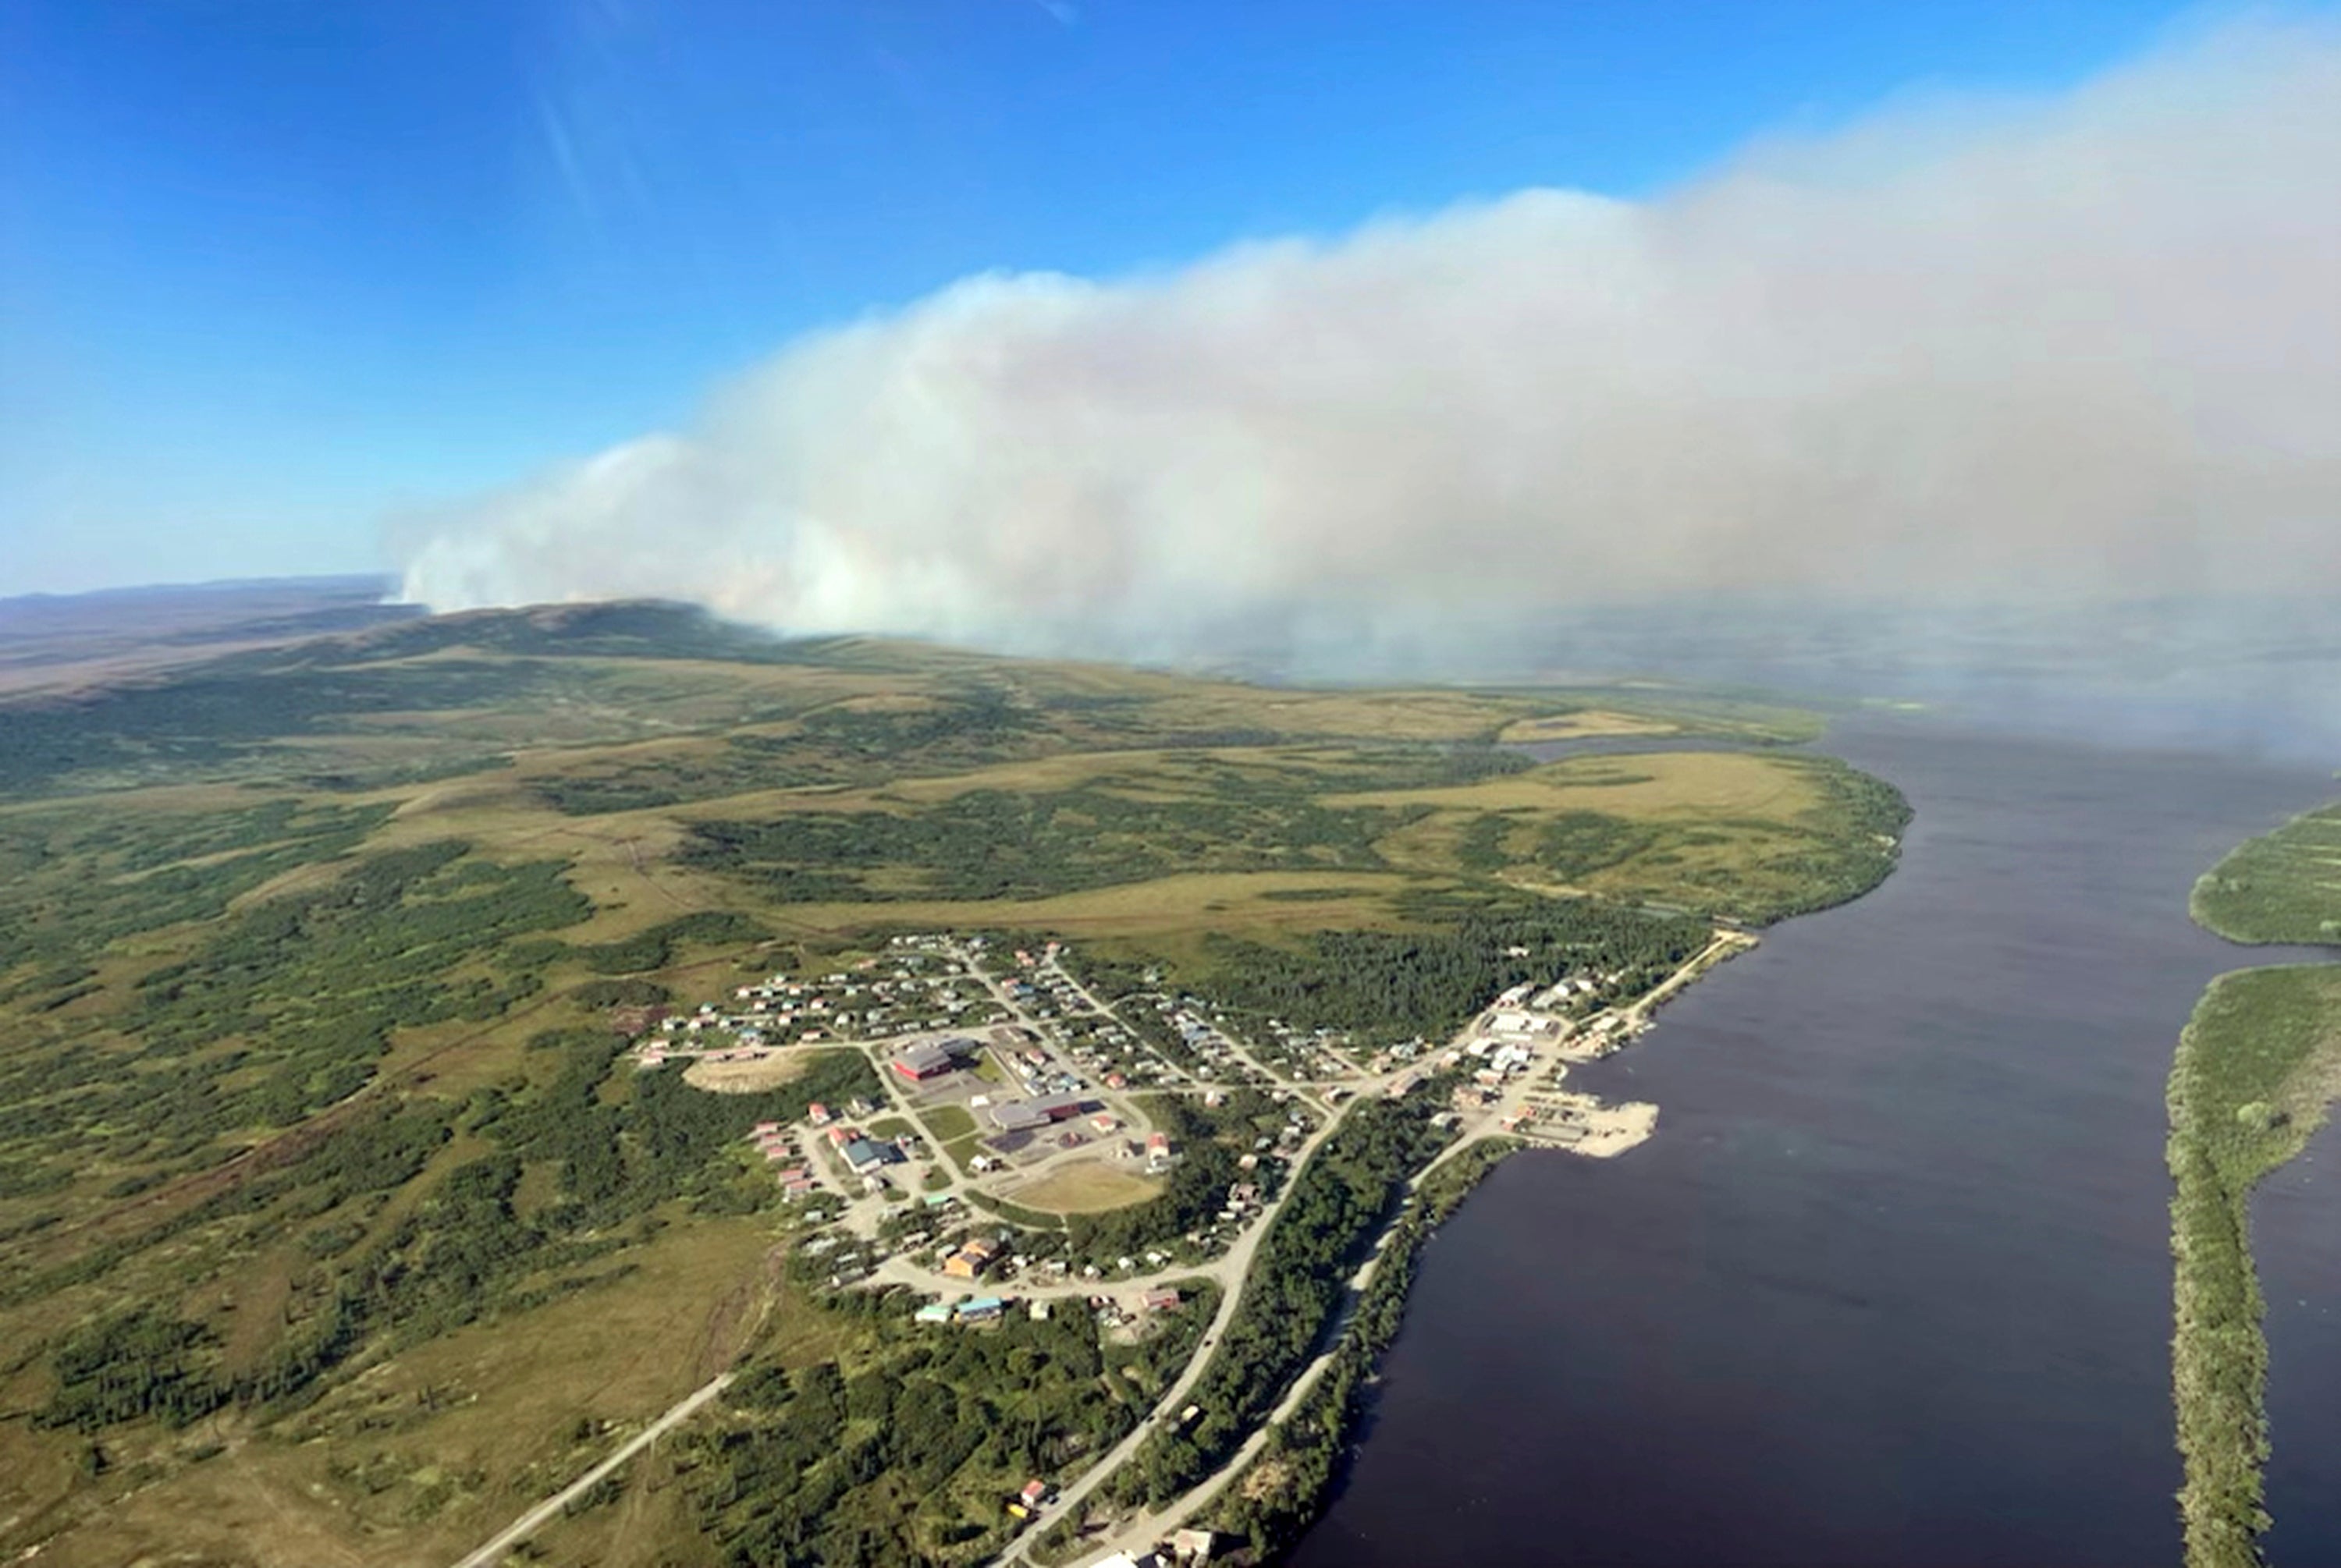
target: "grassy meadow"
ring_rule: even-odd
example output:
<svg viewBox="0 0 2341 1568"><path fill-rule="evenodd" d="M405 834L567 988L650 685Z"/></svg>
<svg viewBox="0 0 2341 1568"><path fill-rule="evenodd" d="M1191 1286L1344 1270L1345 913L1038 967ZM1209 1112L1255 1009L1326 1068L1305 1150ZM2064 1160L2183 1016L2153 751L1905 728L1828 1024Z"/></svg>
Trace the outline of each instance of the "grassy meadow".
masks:
<svg viewBox="0 0 2341 1568"><path fill-rule="evenodd" d="M2300 816L2275 832L2246 842L2199 879L2192 894L2191 909L2197 922L2230 940L2246 943L2341 944L2341 801Z"/></svg>

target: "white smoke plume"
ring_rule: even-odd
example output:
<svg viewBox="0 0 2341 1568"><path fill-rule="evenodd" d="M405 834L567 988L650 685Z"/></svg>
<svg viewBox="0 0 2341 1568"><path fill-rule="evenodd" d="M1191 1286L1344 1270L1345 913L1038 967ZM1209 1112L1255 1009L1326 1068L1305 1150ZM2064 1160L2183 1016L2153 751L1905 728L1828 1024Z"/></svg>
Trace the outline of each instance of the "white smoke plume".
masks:
<svg viewBox="0 0 2341 1568"><path fill-rule="evenodd" d="M1388 638L1440 623L1491 626L1557 605L1728 589L1815 596L2061 595L2341 587L2341 29L2294 18L2213 30L2051 100L1908 105L1826 138L1758 145L1708 177L1642 203L1543 189L1318 241L1246 244L1161 274L1100 283L1061 275L979 276L896 313L805 338L717 397L696 430L651 436L407 531L405 592L438 609L584 598L665 595L790 631L895 630L997 647L1150 654L1208 651L1213 639L1267 624Z"/></svg>

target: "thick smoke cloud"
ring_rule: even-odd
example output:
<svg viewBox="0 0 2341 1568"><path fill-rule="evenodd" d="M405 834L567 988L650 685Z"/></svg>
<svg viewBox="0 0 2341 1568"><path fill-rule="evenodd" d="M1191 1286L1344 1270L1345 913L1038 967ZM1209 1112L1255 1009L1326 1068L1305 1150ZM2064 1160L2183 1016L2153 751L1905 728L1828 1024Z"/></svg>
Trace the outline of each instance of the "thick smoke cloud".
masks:
<svg viewBox="0 0 2341 1568"><path fill-rule="evenodd" d="M508 494L408 526L406 593L440 609L575 598L668 595L787 630L899 630L1006 648L1193 654L1275 626L1320 639L1404 639L1437 626L1497 627L1555 606L1732 590L1789 595L2035 597L2326 588L2341 596L2341 33L2295 22L2208 34L2050 102L1912 105L1825 139L1762 144L1704 180L1639 204L1543 189L1318 242L1248 244L1161 274L1102 283L1058 275L981 276L901 311L801 341L717 399L696 430L638 440Z"/></svg>

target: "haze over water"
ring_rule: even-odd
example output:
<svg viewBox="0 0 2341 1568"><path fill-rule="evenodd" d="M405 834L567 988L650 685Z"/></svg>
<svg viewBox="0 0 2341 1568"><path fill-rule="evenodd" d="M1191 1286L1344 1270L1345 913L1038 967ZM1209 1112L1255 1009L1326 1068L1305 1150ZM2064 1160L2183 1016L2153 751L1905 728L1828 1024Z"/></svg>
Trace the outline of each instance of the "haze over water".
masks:
<svg viewBox="0 0 2341 1568"><path fill-rule="evenodd" d="M2229 947L2190 924L2185 900L2193 878L2236 842L2330 796L2330 776L2315 768L1957 735L1915 726L1839 730L1827 747L1902 787L1918 809L1899 871L1857 905L1788 924L1668 1008L1652 1036L1571 1083L1662 1106L1658 1138L1615 1163L1532 1154L1507 1163L1431 1246L1367 1438L1342 1497L1293 1559L1302 1568L1376 1568L1429 1562L1808 1564L2129 1563L2176 1560L2163 1088L2176 1037L2207 979L2239 964L2322 955ZM2314 1561L2341 1453L2341 1410L2314 1398L2341 1374L2341 1335L2303 1339L2273 1320L2278 1374L2272 1507ZM2322 1224L2284 1226L2270 1245L2316 1250L2316 1264L2269 1259L2271 1278L2336 1278L2341 1245L2326 1189Z"/></svg>

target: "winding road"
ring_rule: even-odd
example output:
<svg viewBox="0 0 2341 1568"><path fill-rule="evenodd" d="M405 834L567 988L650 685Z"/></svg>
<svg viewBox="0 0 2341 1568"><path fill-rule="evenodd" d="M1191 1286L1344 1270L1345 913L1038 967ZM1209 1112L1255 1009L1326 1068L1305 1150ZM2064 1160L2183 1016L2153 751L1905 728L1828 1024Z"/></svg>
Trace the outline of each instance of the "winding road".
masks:
<svg viewBox="0 0 2341 1568"><path fill-rule="evenodd" d="M1212 1361L1212 1351L1233 1319L1254 1255L1270 1230L1282 1201L1297 1188L1308 1161L1343 1118L1337 1116L1326 1118L1303 1144L1292 1164L1292 1175L1277 1199L1226 1255L1205 1272L1222 1280L1220 1304L1186 1368L1132 1431L1057 1497L1037 1512L1025 1533L993 1562L997 1568L1025 1561L1030 1545L1055 1519L1078 1515L1078 1509L1093 1492L1124 1465L1163 1422L1172 1418Z"/></svg>

